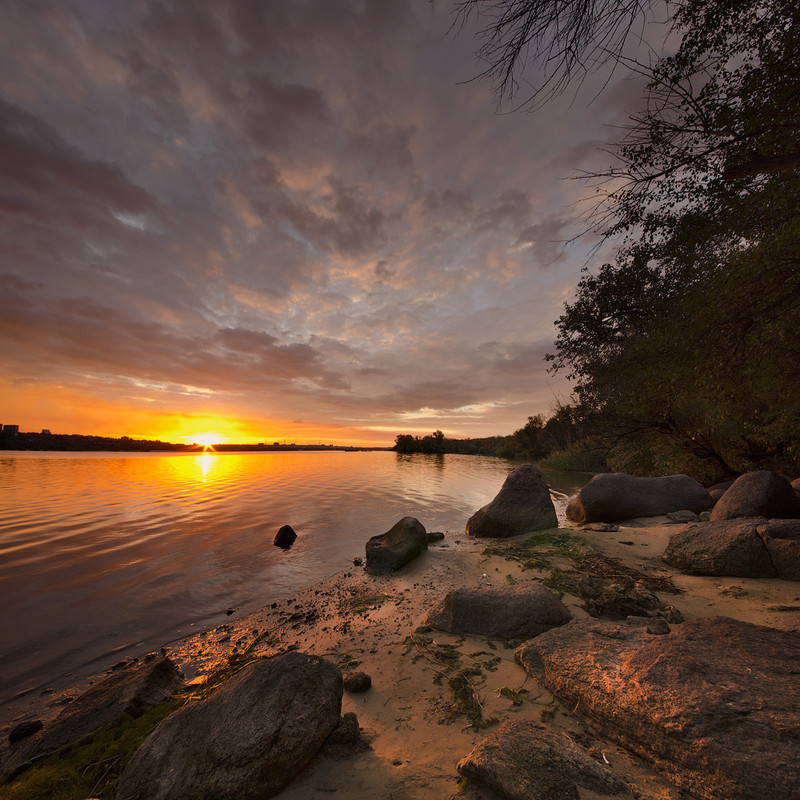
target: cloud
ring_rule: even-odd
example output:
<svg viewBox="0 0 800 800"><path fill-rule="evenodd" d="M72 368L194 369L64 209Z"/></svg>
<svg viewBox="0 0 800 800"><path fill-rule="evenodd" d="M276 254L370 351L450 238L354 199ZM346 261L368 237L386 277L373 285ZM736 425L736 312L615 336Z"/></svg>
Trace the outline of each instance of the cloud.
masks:
<svg viewBox="0 0 800 800"><path fill-rule="evenodd" d="M512 429L550 405L550 383L540 358L554 338L553 325L586 257L587 249L561 251L576 227L570 207L583 192L574 182L562 181L565 163L586 159L631 98L630 84L616 89L602 115L558 102L541 115L497 115L485 84L461 83L475 72L469 35L448 38L449 7L420 0L233 0L229 2L160 0L114 6L98 0L40 1L0 9L0 70L5 78L0 110L0 159L4 286L0 299L0 360L7 373L29 381L45 376L107 401L117 391L156 405L164 412L205 403L251 419L269 412L326 424L388 427L427 407L444 428L476 424L475 433Z"/></svg>

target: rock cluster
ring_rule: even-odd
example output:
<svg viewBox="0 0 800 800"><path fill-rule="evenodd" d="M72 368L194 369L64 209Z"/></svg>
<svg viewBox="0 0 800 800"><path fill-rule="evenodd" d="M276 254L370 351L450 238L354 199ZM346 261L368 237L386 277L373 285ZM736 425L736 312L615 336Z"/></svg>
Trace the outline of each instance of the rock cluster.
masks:
<svg viewBox="0 0 800 800"><path fill-rule="evenodd" d="M498 495L487 505L478 510L468 521L466 527L467 534L474 537L504 538L542 529L557 527L557 517L548 486L537 467L532 464L523 464L511 473L505 481Z"/></svg>

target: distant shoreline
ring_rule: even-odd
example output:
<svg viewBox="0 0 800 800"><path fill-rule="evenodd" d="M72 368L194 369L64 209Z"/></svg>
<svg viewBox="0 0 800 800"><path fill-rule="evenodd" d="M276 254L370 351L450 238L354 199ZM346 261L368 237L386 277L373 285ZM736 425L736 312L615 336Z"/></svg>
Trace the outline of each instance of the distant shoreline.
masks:
<svg viewBox="0 0 800 800"><path fill-rule="evenodd" d="M392 451L393 447L375 447L322 444L307 445L303 444L256 443L248 444L215 444L209 447L197 443L185 444L165 442L158 440L141 440L124 437L119 438L70 434L19 432L9 435L0 432L0 451L79 452L172 452L176 453L231 452L343 451L347 452L360 451Z"/></svg>

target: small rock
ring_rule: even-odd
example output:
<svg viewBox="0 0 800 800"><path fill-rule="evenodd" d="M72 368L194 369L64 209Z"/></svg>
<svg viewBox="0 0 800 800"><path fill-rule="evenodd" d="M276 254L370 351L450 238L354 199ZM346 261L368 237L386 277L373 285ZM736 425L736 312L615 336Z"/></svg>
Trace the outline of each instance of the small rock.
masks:
<svg viewBox="0 0 800 800"><path fill-rule="evenodd" d="M666 516L670 523L677 524L698 522L700 518L698 514L688 509L684 509L678 511L667 513Z"/></svg>
<svg viewBox="0 0 800 800"><path fill-rule="evenodd" d="M431 543L443 540L445 538L445 534L442 532L435 531L437 532L428 532L427 535L428 542Z"/></svg>
<svg viewBox="0 0 800 800"><path fill-rule="evenodd" d="M359 557L354 557L352 560L353 565L359 567L363 565L363 559Z"/></svg>
<svg viewBox="0 0 800 800"><path fill-rule="evenodd" d="M8 735L8 739L11 744L15 743L31 736L43 728L43 724L41 720L35 720L31 721L26 721L19 724L12 729Z"/></svg>
<svg viewBox="0 0 800 800"><path fill-rule="evenodd" d="M365 692L371 688L371 677L367 674L363 672L350 672L343 675L343 684L345 689L351 693L361 693Z"/></svg>
<svg viewBox="0 0 800 800"><path fill-rule="evenodd" d="M291 547L297 538L297 534L290 525L284 525L277 531L272 544L283 549L287 549Z"/></svg>

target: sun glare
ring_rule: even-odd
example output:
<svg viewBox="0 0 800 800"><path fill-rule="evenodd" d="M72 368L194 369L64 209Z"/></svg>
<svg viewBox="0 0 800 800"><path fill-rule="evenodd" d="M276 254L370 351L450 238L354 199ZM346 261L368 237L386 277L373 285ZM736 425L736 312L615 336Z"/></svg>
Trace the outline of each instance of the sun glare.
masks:
<svg viewBox="0 0 800 800"><path fill-rule="evenodd" d="M213 445L217 444L224 441L225 437L215 433L205 433L192 437L192 438L195 443L202 445L205 451L214 450Z"/></svg>

